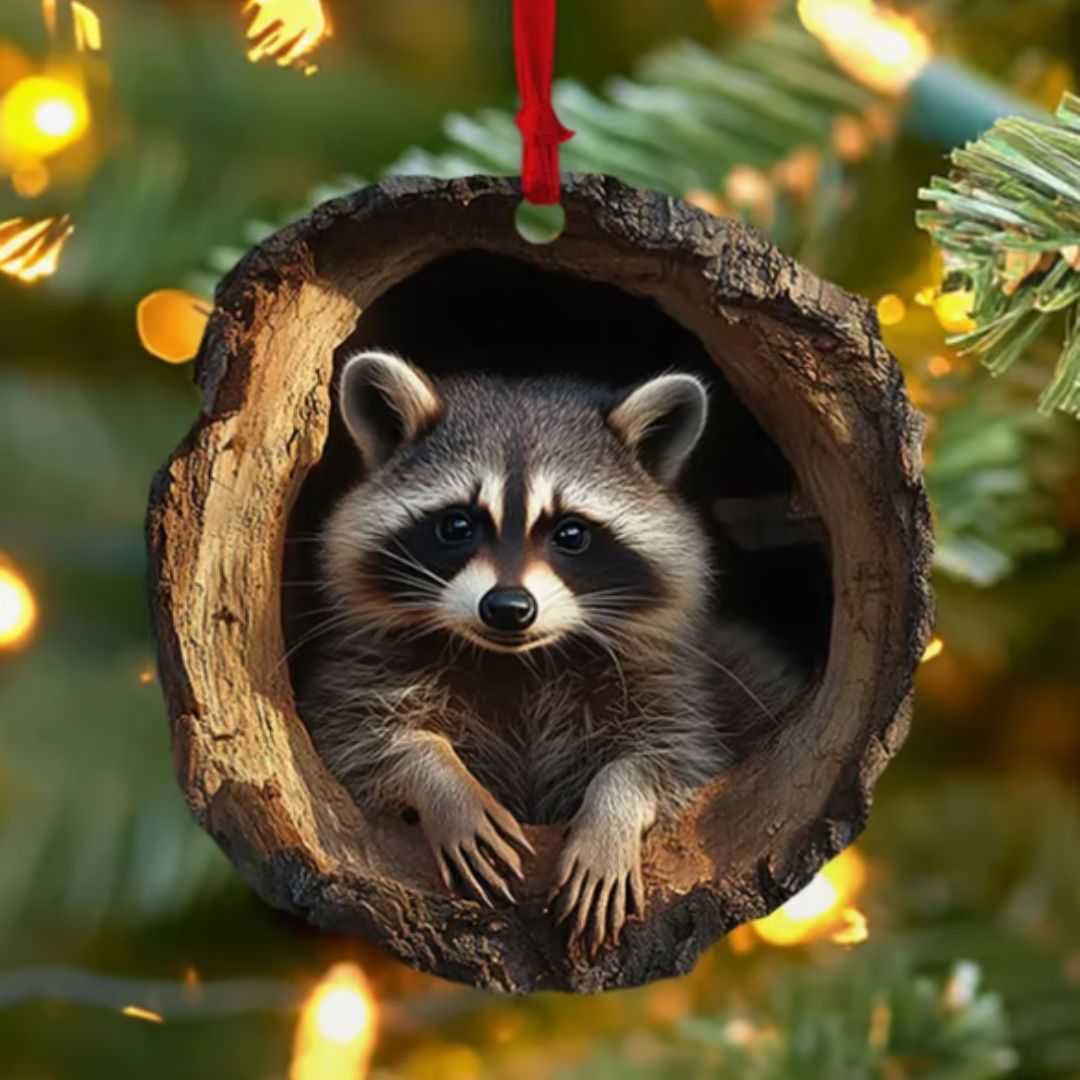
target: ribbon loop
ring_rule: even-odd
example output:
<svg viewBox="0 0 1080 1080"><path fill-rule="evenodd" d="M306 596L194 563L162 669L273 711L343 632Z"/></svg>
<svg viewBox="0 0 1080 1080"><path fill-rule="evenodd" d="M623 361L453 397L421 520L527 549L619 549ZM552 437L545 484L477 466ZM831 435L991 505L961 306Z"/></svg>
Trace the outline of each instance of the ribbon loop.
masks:
<svg viewBox="0 0 1080 1080"><path fill-rule="evenodd" d="M559 145L575 134L560 123L552 105L551 94L554 60L556 13L557 0L514 0L514 33L516 69L521 106L515 121L522 135L522 183L525 200L537 205L558 205L560 194Z"/></svg>

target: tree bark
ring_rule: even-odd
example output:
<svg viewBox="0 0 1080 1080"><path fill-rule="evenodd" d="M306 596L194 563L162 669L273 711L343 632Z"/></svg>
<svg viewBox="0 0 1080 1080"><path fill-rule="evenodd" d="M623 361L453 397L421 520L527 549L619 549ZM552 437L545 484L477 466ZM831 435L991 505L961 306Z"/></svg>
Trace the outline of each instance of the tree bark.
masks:
<svg viewBox="0 0 1080 1080"><path fill-rule="evenodd" d="M150 589L177 773L194 813L256 891L271 903L325 928L376 939L407 963L452 979L516 993L552 987L584 992L630 986L688 971L704 948L738 924L762 916L803 887L815 871L854 839L866 823L873 785L907 733L912 676L927 642L932 615L930 522L921 475L921 427L868 304L809 273L749 229L666 197L592 175L567 178L565 233L551 245L533 246L518 237L511 220L521 195L516 181L490 178L389 180L325 204L254 249L221 284L195 373L204 401L195 428L155 479L149 508ZM647 916L593 962L569 948L544 905L562 832L554 825L526 829L537 848L516 906L493 910L445 895L418 829L398 820L372 819L355 806L315 753L295 708L283 655L281 569L288 511L327 439L333 355L377 296L441 255L475 248L606 283L654 301L695 335L794 469L803 514L819 520L827 536L834 600L826 669L768 743L716 781L678 823L654 830L646 841Z"/></svg>

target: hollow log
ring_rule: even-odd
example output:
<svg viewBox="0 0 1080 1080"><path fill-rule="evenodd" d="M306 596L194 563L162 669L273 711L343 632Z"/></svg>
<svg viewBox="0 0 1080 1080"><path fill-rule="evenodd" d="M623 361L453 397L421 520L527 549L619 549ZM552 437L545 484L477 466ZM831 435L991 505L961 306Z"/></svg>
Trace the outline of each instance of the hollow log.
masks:
<svg viewBox="0 0 1080 1080"><path fill-rule="evenodd" d="M811 274L749 229L656 193L632 189L609 177L567 177L564 190L565 232L550 245L530 245L513 228L520 186L508 178L392 179L332 200L255 248L222 283L195 368L203 405L193 430L155 478L148 515L149 587L177 773L194 815L264 900L327 929L376 940L406 963L451 979L514 993L550 988L587 992L630 986L688 971L704 948L739 924L763 916L795 893L864 828L876 780L907 734L912 679L929 634L931 531L921 472L921 427L868 304ZM444 893L419 829L401 820L369 816L354 804L317 756L293 704L282 626L282 562L288 515L328 436L334 356L377 297L440 257L468 251L490 252L539 268L611 285L658 307L696 337L737 396L787 459L795 476L799 520L813 521L825 547L833 590L824 667L772 739L713 783L679 821L654 828L645 841L647 912L594 960L568 945L545 903L563 830L556 825L526 828L538 854L529 860L517 905L491 909Z"/></svg>

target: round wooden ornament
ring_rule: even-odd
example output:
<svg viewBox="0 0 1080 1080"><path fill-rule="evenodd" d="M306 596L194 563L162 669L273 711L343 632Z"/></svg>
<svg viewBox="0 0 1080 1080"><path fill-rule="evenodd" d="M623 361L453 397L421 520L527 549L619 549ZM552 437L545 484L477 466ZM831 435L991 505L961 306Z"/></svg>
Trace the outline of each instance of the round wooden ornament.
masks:
<svg viewBox="0 0 1080 1080"><path fill-rule="evenodd" d="M155 479L148 516L150 591L177 772L195 816L262 898L319 926L376 940L405 962L445 977L504 991L612 989L684 973L716 938L786 901L864 828L875 781L906 735L913 674L925 647L932 618L930 521L921 474L921 427L868 304L802 269L752 230L657 193L633 189L609 177L582 175L564 182L565 231L551 244L530 245L513 228L521 187L509 178L391 179L322 205L251 252L222 283L195 369L204 404L193 430ZM580 362L624 383L675 366L711 371L717 430L702 450L695 486L743 561L741 602L752 616L783 629L819 672L766 741L710 784L680 820L653 828L645 844L646 913L594 958L569 945L546 904L563 827L525 826L534 848L516 903L491 908L445 893L419 829L400 818L372 818L355 805L317 755L295 708L288 662L287 540L326 499L334 480L332 388L336 362L364 344L399 349L423 365L452 369L456 359L481 346L512 374Z"/></svg>

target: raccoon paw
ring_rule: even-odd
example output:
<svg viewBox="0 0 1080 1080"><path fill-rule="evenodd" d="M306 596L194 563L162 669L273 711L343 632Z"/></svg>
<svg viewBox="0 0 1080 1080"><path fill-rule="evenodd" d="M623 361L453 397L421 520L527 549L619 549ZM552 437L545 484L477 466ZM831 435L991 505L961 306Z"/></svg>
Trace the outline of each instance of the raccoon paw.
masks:
<svg viewBox="0 0 1080 1080"><path fill-rule="evenodd" d="M516 901L504 878L507 870L520 880L523 876L521 857L515 846L531 853L533 849L516 819L480 784L470 784L421 811L421 825L434 857L440 877L448 892L454 893L454 875L458 877L474 896L489 907L494 906L485 887L497 892L512 903Z"/></svg>
<svg viewBox="0 0 1080 1080"><path fill-rule="evenodd" d="M571 826L558 863L553 899L557 896L556 921L560 924L574 916L569 939L571 945L586 937L590 957L594 958L607 940L617 944L631 908L639 916L644 914L644 890L641 866L642 829L638 823L579 814Z"/></svg>

